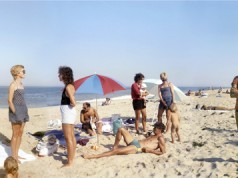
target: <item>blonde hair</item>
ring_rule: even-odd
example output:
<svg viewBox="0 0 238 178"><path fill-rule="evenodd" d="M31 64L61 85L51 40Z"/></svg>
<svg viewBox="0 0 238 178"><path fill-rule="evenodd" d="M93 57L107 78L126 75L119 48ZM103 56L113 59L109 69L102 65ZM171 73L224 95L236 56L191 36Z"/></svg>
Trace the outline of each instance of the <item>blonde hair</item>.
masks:
<svg viewBox="0 0 238 178"><path fill-rule="evenodd" d="M21 69L24 69L24 66L22 65L15 65L10 69L12 70L10 70L12 75L14 78L19 74Z"/></svg>
<svg viewBox="0 0 238 178"><path fill-rule="evenodd" d="M18 170L18 165L17 161L14 157L10 156L9 157L8 156L4 162L4 166L5 170L7 173L7 174L11 174L13 175L17 174Z"/></svg>
<svg viewBox="0 0 238 178"><path fill-rule="evenodd" d="M160 74L160 78L162 81L166 81L167 79L167 74L164 72Z"/></svg>
<svg viewBox="0 0 238 178"><path fill-rule="evenodd" d="M170 107L170 109L172 112L176 112L178 109L176 104L174 103L172 103Z"/></svg>

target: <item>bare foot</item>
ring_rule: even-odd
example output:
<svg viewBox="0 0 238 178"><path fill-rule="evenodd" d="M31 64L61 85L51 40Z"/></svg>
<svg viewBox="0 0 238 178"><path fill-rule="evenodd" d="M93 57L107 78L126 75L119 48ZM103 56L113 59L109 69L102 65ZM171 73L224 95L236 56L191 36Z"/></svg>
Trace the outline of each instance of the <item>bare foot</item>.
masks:
<svg viewBox="0 0 238 178"><path fill-rule="evenodd" d="M67 168L72 166L72 163L68 163L64 164L61 168Z"/></svg>
<svg viewBox="0 0 238 178"><path fill-rule="evenodd" d="M113 145L112 150L114 150L118 149L118 146L114 146Z"/></svg>
<svg viewBox="0 0 238 178"><path fill-rule="evenodd" d="M89 159L93 158L93 155L84 154L81 156L85 159Z"/></svg>

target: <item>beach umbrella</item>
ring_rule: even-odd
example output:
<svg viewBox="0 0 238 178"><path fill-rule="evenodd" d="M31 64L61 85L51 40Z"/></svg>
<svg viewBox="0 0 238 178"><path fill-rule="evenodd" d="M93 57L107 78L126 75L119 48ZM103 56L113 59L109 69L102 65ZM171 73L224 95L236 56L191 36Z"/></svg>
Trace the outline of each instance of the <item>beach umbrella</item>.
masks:
<svg viewBox="0 0 238 178"><path fill-rule="evenodd" d="M96 110L97 108L97 95L104 95L115 92L115 91L126 90L125 86L121 83L109 77L103 76L104 75L93 74L95 75L90 75L77 80L74 82L74 86L77 93L94 94L96 94ZM97 133L97 146L99 146L99 136Z"/></svg>
<svg viewBox="0 0 238 178"><path fill-rule="evenodd" d="M96 106L97 104L97 95L104 95L115 92L115 91L126 90L125 85L120 82L113 79L109 77L97 74L92 74L94 75L90 75L77 80L74 82L74 86L77 93L94 94L96 94Z"/></svg>
<svg viewBox="0 0 238 178"><path fill-rule="evenodd" d="M144 82L147 86L147 89L149 93L154 95L156 98L160 98L158 96L158 85L163 83L162 82L162 81L158 79L145 79L144 81L143 79L143 84ZM178 87L174 86L174 91L175 101L183 101L187 99L187 97Z"/></svg>

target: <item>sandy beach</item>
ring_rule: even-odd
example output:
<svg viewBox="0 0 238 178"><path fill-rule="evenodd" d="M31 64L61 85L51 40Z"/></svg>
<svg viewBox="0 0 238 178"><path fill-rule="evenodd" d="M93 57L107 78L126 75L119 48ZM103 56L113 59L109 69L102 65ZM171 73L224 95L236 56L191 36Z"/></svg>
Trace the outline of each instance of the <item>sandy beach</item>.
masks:
<svg viewBox="0 0 238 178"><path fill-rule="evenodd" d="M55 178L62 177L67 178L98 177L96 178L131 177L155 178L162 177L230 177L234 178L238 176L238 134L236 127L234 115L234 111L223 112L199 110L194 109L197 104L203 105L231 107L235 107L235 99L231 99L228 94L222 93L219 98L216 90L212 91L206 91L209 97L190 96L187 101L177 103L178 105L181 117L181 130L180 130L182 142L171 143L171 138L170 133L165 134L167 151L166 154L159 156L147 153L126 155L122 155L90 160L84 159L80 156L84 153L97 154L109 150L114 142L114 136L110 134L104 134L100 136L100 148L96 151L89 148L96 143L96 138L91 138L89 142L86 146L77 145L77 151L74 165L69 168L61 168L62 164L67 158L62 154L65 150L61 148L53 155L45 157L38 157L36 154L36 160L20 164L20 168L19 173L21 178L45 178L43 177ZM30 121L26 125L21 146L21 149L28 153L34 154L34 152L37 141L34 137L28 135L27 132L33 133L37 131L47 131L47 122L52 119L60 119L60 115L59 106L55 107L35 108L29 108ZM98 106L98 111L100 118L109 118L114 114L120 114L122 118L134 118L134 112L132 108L131 99L112 100L111 104L107 106ZM8 120L8 109L1 109L1 113L0 122L1 122L0 137L1 141L9 145L9 140L11 137L11 126ZM147 125L148 129L152 129L152 121L157 103L151 102L147 102ZM130 129L131 134L139 139L143 139L144 135L136 135L134 130ZM4 170L0 167L0 177L4 177ZM79 115L82 104L78 103L77 108ZM76 129L82 136L86 136L87 134ZM164 124L166 120L164 114L163 119ZM96 103L91 103L94 108ZM76 124L80 122L79 117ZM120 145L124 145L123 140Z"/></svg>

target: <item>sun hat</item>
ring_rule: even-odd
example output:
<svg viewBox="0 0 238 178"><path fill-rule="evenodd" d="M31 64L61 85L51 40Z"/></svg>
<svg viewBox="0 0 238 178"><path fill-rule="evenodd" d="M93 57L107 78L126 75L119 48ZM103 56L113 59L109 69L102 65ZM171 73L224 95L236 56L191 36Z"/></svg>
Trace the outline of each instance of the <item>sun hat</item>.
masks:
<svg viewBox="0 0 238 178"><path fill-rule="evenodd" d="M141 88L147 88L147 85L144 83L143 82Z"/></svg>

